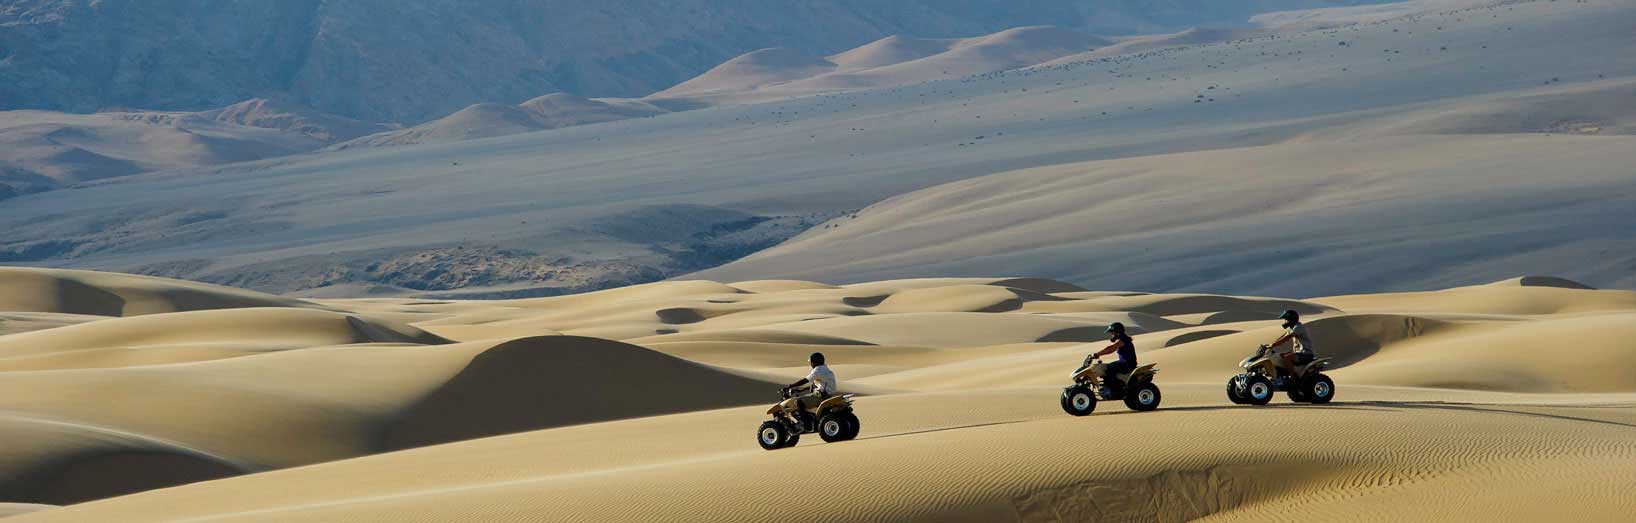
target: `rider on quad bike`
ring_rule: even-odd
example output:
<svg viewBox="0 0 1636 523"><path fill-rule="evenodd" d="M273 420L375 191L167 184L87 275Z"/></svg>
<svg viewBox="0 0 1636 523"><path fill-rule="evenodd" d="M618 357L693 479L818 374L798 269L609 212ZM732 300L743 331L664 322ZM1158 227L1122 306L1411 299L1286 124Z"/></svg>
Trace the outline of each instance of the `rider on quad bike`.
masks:
<svg viewBox="0 0 1636 523"><path fill-rule="evenodd" d="M1120 322L1114 322L1107 327L1105 332L1109 334L1111 344L1100 351L1093 354L1088 360L1117 352L1119 359L1112 363L1104 363L1093 367L1093 371L1106 386L1117 392L1125 385L1117 377L1131 372L1137 368L1137 359L1132 339L1127 335L1125 326Z"/></svg>
<svg viewBox="0 0 1636 523"><path fill-rule="evenodd" d="M1112 344L1101 350L1086 357L1085 361L1072 375L1074 384L1064 388L1060 401L1065 412L1075 416L1088 416L1094 411L1098 398L1105 400L1123 400L1128 408L1134 411L1150 411L1156 409L1160 402L1160 390L1152 381L1157 370L1153 364L1138 367L1133 342L1122 323L1115 322L1106 329ZM1116 352L1121 356L1118 361L1111 363L1102 363L1099 357Z"/></svg>
<svg viewBox="0 0 1636 523"><path fill-rule="evenodd" d="M1293 351L1285 352L1278 352L1274 361L1278 368L1280 382L1294 376L1294 370L1297 365L1302 365L1312 362L1315 358L1314 345L1306 327L1300 320L1299 312L1292 310L1286 310L1279 316L1284 322L1282 326L1285 330L1283 335L1267 347L1275 351L1282 345L1286 343L1293 343Z"/></svg>
<svg viewBox="0 0 1636 523"><path fill-rule="evenodd" d="M785 387L786 391L790 397L783 402L783 406L790 411L810 410L816 408L826 399L839 391L835 374L825 363L825 358L823 354L814 352L809 357L809 364L813 367L807 376ZM795 390L807 385L811 386L806 394L798 395L792 394ZM803 427L803 429L810 431L813 427Z"/></svg>
<svg viewBox="0 0 1636 523"><path fill-rule="evenodd" d="M806 377L780 389L781 401L766 412L772 416L757 428L757 443L766 450L794 447L802 434L818 433L825 442L838 442L854 439L860 431L859 421L853 409L852 394L840 394L834 373L826 366L822 353L812 353L808 359L813 368ZM805 388L804 394L796 392L797 388Z"/></svg>

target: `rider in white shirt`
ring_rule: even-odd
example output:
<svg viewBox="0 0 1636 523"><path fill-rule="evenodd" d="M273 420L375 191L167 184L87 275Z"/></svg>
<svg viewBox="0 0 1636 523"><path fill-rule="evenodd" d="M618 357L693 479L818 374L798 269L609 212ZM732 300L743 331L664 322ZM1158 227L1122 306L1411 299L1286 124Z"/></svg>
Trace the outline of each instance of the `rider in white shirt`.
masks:
<svg viewBox="0 0 1636 523"><path fill-rule="evenodd" d="M793 383L785 388L788 391L811 384L810 390L805 394L799 396L791 397L788 401L798 403L788 405L792 407L798 404L802 410L816 408L824 399L839 392L838 384L834 373L825 363L825 359L823 353L814 353L809 356L809 362L812 369L806 377Z"/></svg>

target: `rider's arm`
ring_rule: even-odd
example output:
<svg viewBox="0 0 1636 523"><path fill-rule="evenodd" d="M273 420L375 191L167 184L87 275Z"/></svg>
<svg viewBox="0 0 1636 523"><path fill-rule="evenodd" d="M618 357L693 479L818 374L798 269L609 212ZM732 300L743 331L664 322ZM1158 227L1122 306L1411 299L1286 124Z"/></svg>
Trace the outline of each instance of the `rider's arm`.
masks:
<svg viewBox="0 0 1636 523"><path fill-rule="evenodd" d="M1099 357L1110 354L1115 352L1125 344L1124 340L1119 340L1100 351L1094 354Z"/></svg>
<svg viewBox="0 0 1636 523"><path fill-rule="evenodd" d="M1269 348L1276 348L1285 343L1289 342L1293 337L1293 333L1286 333L1275 341L1268 345Z"/></svg>
<svg viewBox="0 0 1636 523"><path fill-rule="evenodd" d="M786 389L793 389L807 384L810 381L806 378L803 378L787 386Z"/></svg>

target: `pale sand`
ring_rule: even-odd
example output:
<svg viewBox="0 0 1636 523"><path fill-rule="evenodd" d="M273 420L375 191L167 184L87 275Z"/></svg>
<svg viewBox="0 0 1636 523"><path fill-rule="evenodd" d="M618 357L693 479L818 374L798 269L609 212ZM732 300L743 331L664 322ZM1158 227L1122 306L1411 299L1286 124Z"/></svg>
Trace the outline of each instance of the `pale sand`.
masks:
<svg viewBox="0 0 1636 523"><path fill-rule="evenodd" d="M1636 509L1626 490L1636 482L1636 439L1635 292L1586 289L1572 281L1533 277L1441 291L1309 299L1098 292L1038 279L920 279L837 286L798 281L666 282L565 297L491 302L380 299L288 301L284 307L232 308L284 299L236 290L107 273L70 273L77 284L13 286L0 295L18 315L53 313L87 295L149 292L145 308L179 310L131 317L77 315L63 325L0 336L0 501L65 504L135 493L61 508L2 505L13 521L754 521L784 518L831 521L1256 521L1270 519L1373 521L1541 518L1616 520ZM1302 309L1324 356L1336 358L1337 401L1326 406L1294 405L1281 397L1270 407L1231 406L1221 392L1238 359L1278 334L1276 311ZM827 445L811 435L794 449L763 452L750 437L779 384L800 376L812 351L824 351L857 401L864 432L857 441ZM1149 414L1105 402L1091 418L1067 417L1056 404L1058 389L1112 320L1130 323L1145 362L1159 364L1165 406ZM792 509L788 493L814 481L835 486L837 501ZM15 281L57 281L65 272L11 268ZM535 332L603 333L627 342L562 335L535 336Z"/></svg>

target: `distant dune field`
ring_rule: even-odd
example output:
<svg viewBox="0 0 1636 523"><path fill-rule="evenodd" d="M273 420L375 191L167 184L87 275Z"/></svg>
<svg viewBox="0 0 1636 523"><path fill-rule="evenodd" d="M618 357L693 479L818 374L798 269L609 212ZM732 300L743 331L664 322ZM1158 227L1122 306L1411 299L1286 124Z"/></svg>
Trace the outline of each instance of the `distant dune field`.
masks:
<svg viewBox="0 0 1636 523"><path fill-rule="evenodd" d="M553 93L519 105L491 102L424 125L360 138L341 150L108 179L4 200L0 259L10 263L141 273L239 286L294 296L526 297L580 292L684 276L732 280L793 277L845 283L919 276L1039 275L1090 287L1306 296L1461 286L1530 273L1551 273L1606 288L1632 288L1630 226L1629 137L1636 105L1636 54L1627 52L1636 11L1629 2L1425 0L1382 7L1281 13L1247 28L1105 38L1046 26L957 39L889 38L825 57L777 47L744 55L672 91L641 99L584 98ZM1031 195L1026 184L1050 179L1056 195ZM710 270L803 234L800 238L727 267ZM1560 255L1581 261L1564 268L1550 263Z"/></svg>

